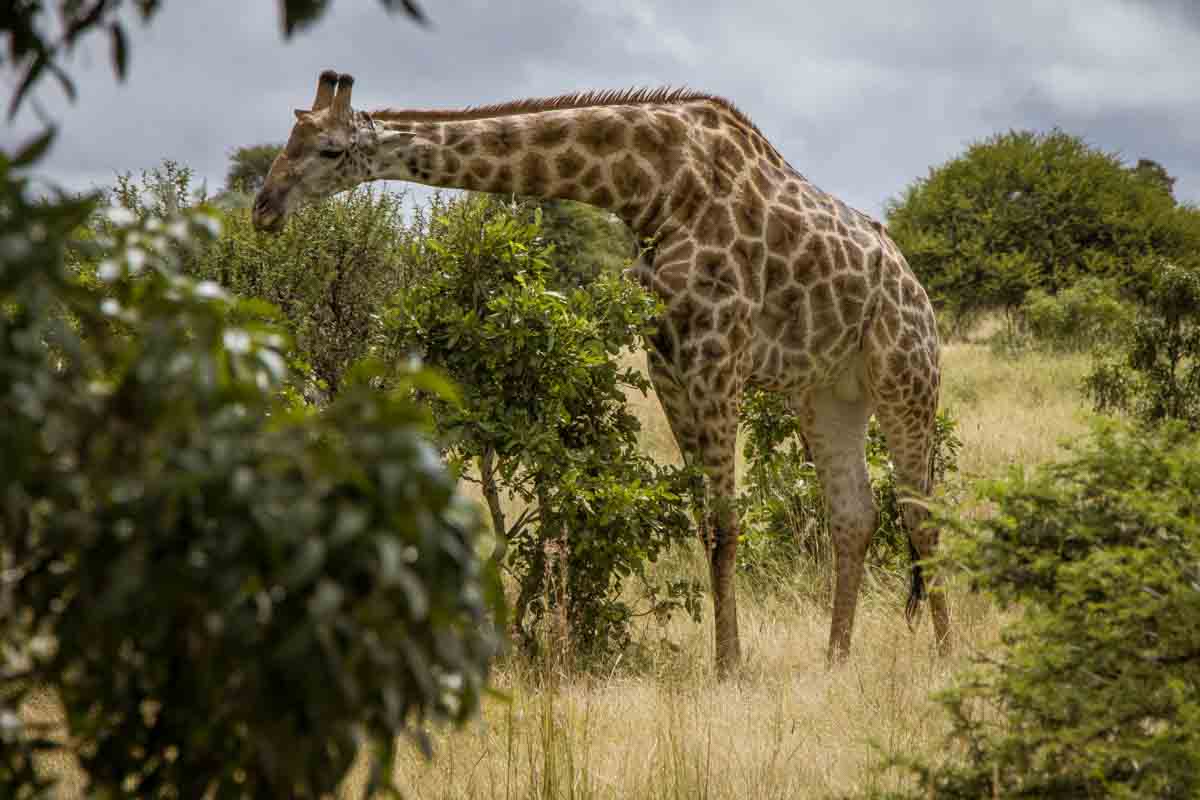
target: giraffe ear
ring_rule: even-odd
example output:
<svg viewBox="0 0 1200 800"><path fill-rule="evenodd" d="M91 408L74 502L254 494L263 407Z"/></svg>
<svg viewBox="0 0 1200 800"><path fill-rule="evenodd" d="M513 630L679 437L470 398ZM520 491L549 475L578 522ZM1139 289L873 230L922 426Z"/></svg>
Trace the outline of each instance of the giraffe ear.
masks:
<svg viewBox="0 0 1200 800"><path fill-rule="evenodd" d="M298 109L294 109L294 114L297 120L302 120L306 119L313 113L309 110L303 109L296 108Z"/></svg>

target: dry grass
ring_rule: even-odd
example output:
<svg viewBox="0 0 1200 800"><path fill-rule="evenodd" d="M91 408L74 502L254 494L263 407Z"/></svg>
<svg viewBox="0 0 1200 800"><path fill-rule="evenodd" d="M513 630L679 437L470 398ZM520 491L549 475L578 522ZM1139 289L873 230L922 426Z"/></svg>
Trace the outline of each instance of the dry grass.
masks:
<svg viewBox="0 0 1200 800"><path fill-rule="evenodd" d="M955 343L945 347L942 405L952 410L959 422L959 432L963 442L959 468L969 477L997 477L1014 463L1029 466L1053 460L1059 453L1061 444L1085 432L1090 414L1085 410L1079 387L1090 363L1088 355L1061 356L1030 352L1017 359L997 358L985 344Z"/></svg>
<svg viewBox="0 0 1200 800"><path fill-rule="evenodd" d="M659 798L777 798L815 797L887 784L898 777L879 776L869 768L880 763L882 751L919 753L936 759L946 722L928 695L945 685L964 658L940 659L932 655L927 627L914 638L904 625L897 603L874 597L861 609L857 628L858 652L847 666L829 671L823 657L829 622L825 610L785 593L748 598L741 611L746 664L735 681L717 682L712 675L708 625L677 624L671 633L680 647L641 672L611 676L563 676L547 686L518 663L503 667L496 683L512 700L490 702L481 719L467 730L436 735L438 756L428 762L409 750L402 755L396 774L408 797L416 798ZM959 601L959 633L963 651L990 647L998 628L994 612L976 597Z"/></svg>
<svg viewBox="0 0 1200 800"><path fill-rule="evenodd" d="M435 757L427 762L415 748L402 748L395 774L407 798L807 798L891 785L902 777L875 773L885 751L939 758L946 721L929 695L945 686L970 652L991 647L999 629L997 613L981 598L967 594L954 596L959 654L948 660L934 656L928 623L913 637L902 621L898 593L874 594L860 607L856 631L857 652L847 665L830 671L823 660L830 615L807 599L804 587L763 596L743 595L741 622L746 663L735 680L718 682L713 675L710 638L711 620L673 622L667 631L645 631L648 640L664 634L672 645L651 645L648 663L610 675L546 676L515 658L499 666L493 686L507 698L489 698L481 716L462 731L433 730ZM71 759L56 755L46 766L66 779L60 797L79 798L82 781ZM345 782L340 800L361 799L365 775L359 768ZM36 712L43 721L57 716L52 697L38 696Z"/></svg>
<svg viewBox="0 0 1200 800"><path fill-rule="evenodd" d="M711 620L673 622L666 631L645 629L648 662L612 675L561 675L548 682L527 665L515 660L500 666L495 685L510 699L489 701L480 719L461 732L435 731L437 756L428 763L413 750L402 753L395 775L412 798L770 798L823 797L888 786L904 777L876 770L886 751L943 758L946 717L930 695L945 687L972 654L995 646L1003 616L983 598L952 587L951 602L958 648L952 659L935 658L928 622L911 635L902 619L903 589L887 579L867 588L856 623L854 653L848 665L829 671L824 662L830 611L812 598L826 594L796 577L774 592L754 594L744 586L739 600L745 664L735 681L717 682L712 671ZM943 403L958 417L963 445L960 464L966 478L999 475L1012 464L1032 466L1054 458L1061 442L1084 432L1087 418L1077 389L1088 358L1028 354L1018 359L999 358L984 344L958 343L946 347ZM642 445L662 460L677 461L678 453L656 398L630 393L630 401L643 426ZM698 552L674 568L703 574ZM358 797L353 777L344 796ZM628 363L641 367L641 354L630 354Z"/></svg>
<svg viewBox="0 0 1200 800"><path fill-rule="evenodd" d="M928 621L913 636L902 621L903 589L892 580L873 578L860 605L850 663L827 670L824 659L830 615L817 584L828 578L793 576L764 593L743 585L739 601L745 665L735 679L718 683L712 671L711 621L675 620L665 630L649 625L640 632L643 657L637 664L619 664L611 675L579 674L550 676L513 657L498 666L494 686L508 698L489 698L480 718L461 731L434 730L435 758L427 763L414 748L403 748L395 770L407 798L803 798L836 795L891 785L902 777L876 771L886 751L942 758L947 721L931 694L947 686L972 653L993 648L1004 619L985 599L952 586L950 598L957 640L956 655L945 660L934 656ZM1034 355L1004 361L979 344L954 344L946 347L944 403L958 416L963 447L960 464L968 476L994 476L1015 463L1033 465L1055 457L1059 440L1080 434L1087 420L1076 388L1087 363L1085 358ZM630 399L643 425L643 446L664 461L679 459L657 399L633 393ZM705 574L698 548L669 560L667 568L696 576ZM361 769L347 778L342 798L361 797Z"/></svg>

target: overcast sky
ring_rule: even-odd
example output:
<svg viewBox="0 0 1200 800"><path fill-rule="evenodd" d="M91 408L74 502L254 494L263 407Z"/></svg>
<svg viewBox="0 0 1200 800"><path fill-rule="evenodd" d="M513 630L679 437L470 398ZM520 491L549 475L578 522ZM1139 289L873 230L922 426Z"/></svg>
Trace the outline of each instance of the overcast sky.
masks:
<svg viewBox="0 0 1200 800"><path fill-rule="evenodd" d="M339 0L317 25L285 42L280 36L274 0L168 0L149 26L131 25L130 75L123 84L112 78L106 38L96 37L69 62L81 96L72 104L46 79L36 98L43 112L65 124L43 172L71 189L110 185L117 173L150 168L166 157L191 166L215 191L222 184L229 152L238 145L283 140L291 126L291 108L310 104L318 72L329 67L356 75L355 107L459 106L592 88L683 85L729 97L751 117L795 167L820 186L871 214L931 167L957 155L970 142L1007 129L1063 129L1127 159L1154 158L1178 179L1175 195L1186 202L1200 202L1200 4L1189 0L870 0L810 2L799 0L512 0L419 0L435 27L425 30L367 0ZM29 104L14 124L0 123L6 145L36 130L38 115Z"/></svg>

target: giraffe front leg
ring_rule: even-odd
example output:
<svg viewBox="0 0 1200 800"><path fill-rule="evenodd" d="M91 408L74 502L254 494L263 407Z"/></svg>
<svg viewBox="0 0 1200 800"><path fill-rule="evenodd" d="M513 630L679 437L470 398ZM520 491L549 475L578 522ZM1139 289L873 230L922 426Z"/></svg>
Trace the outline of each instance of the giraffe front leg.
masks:
<svg viewBox="0 0 1200 800"><path fill-rule="evenodd" d="M732 400L710 404L707 414L701 414L699 437L700 450L707 486L707 500L704 517L714 608L716 667L719 677L728 677L739 665L741 656L736 597L736 556L739 534L739 522L735 499L735 464L737 419Z"/></svg>
<svg viewBox="0 0 1200 800"><path fill-rule="evenodd" d="M697 524L708 557L714 612L716 664L718 675L727 677L740 662L740 642L738 633L735 578L737 541L739 533L734 491L734 462L737 422L734 403L727 401L723 403L705 402L703 392L688 391L678 373L657 351L651 350L648 355L649 374L685 462L702 469L704 477L695 498ZM697 414L697 408L709 411L707 415Z"/></svg>

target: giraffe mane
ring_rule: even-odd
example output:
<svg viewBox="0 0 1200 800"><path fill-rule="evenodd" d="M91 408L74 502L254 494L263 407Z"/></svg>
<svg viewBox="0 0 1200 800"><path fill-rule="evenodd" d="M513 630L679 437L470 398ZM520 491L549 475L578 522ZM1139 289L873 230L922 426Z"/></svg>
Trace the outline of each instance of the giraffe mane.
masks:
<svg viewBox="0 0 1200 800"><path fill-rule="evenodd" d="M756 125L739 109L724 97L683 87L659 87L604 90L588 90L542 98L527 98L493 104L466 107L458 109L383 109L370 112L372 117L382 120L403 121L450 121L484 119L493 117L529 114L548 111L594 107L649 104L672 105L696 101L709 101L731 112L735 118L761 135Z"/></svg>

